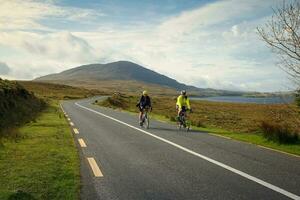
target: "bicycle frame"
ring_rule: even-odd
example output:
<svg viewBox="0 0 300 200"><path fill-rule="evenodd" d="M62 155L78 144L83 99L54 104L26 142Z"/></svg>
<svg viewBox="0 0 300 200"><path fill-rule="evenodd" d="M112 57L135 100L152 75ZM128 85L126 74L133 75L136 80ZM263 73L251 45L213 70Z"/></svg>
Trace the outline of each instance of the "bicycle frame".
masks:
<svg viewBox="0 0 300 200"><path fill-rule="evenodd" d="M144 108L142 111L142 125L143 127L144 123L146 123L146 127L148 130L149 126L149 118L148 114L149 112L149 108Z"/></svg>
<svg viewBox="0 0 300 200"><path fill-rule="evenodd" d="M179 115L179 128L180 130L182 126L187 129L188 132L190 128L190 125L188 121L187 120L187 116L186 111L181 111Z"/></svg>

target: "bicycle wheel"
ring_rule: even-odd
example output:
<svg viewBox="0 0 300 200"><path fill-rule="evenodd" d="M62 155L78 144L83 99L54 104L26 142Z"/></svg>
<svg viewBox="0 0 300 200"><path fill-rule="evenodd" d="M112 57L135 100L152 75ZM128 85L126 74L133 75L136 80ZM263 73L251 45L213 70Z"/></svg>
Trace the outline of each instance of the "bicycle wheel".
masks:
<svg viewBox="0 0 300 200"><path fill-rule="evenodd" d="M148 130L149 128L149 118L148 114L145 114L145 126Z"/></svg>
<svg viewBox="0 0 300 200"><path fill-rule="evenodd" d="M188 120L185 121L186 125L186 131L188 132L191 128L191 122Z"/></svg>

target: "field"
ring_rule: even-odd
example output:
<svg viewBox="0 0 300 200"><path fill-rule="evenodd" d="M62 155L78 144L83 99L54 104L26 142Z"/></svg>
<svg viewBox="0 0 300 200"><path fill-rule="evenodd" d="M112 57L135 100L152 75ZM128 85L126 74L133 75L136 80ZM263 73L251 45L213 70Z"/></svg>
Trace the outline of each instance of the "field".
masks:
<svg viewBox="0 0 300 200"><path fill-rule="evenodd" d="M86 89L54 84L31 82L19 82L3 80L0 79L0 152L0 169L1 173L0 184L0 199L79 199L80 184L79 157L74 142L70 128L59 107L59 100L64 99L82 98L103 93L95 90L91 91Z"/></svg>
<svg viewBox="0 0 300 200"><path fill-rule="evenodd" d="M278 105L261 105L255 104L233 103L210 102L206 101L190 101L194 112L188 116L191 121L194 129L225 135L232 138L249 142L293 153L300 155L300 146L298 141L296 144L290 145L278 144L271 141L268 141L262 137L262 130L261 126L262 122L268 122L276 124L286 124L294 130L299 130L299 114L295 105L286 105L282 104ZM153 105L152 117L167 121L175 121L176 111L175 109L176 97L152 97ZM109 107L126 110L132 112L137 112L137 108L135 106L139 98L135 96L115 95L106 100L98 103L99 105Z"/></svg>
<svg viewBox="0 0 300 200"><path fill-rule="evenodd" d="M0 199L78 199L80 182L79 167L79 160L76 148L74 144L70 129L57 104L52 104L47 107L34 122L28 123L15 131L19 132L12 138L4 138L0 151L0 169L1 173L0 184Z"/></svg>
<svg viewBox="0 0 300 200"><path fill-rule="evenodd" d="M18 81L19 84L29 91L33 92L36 96L46 99L60 99L58 100L67 99L71 99L84 98L97 95L103 95L108 94L95 89L91 89L91 90L80 87L75 87L59 84L54 84L41 82L25 81Z"/></svg>
<svg viewBox="0 0 300 200"><path fill-rule="evenodd" d="M138 92L136 91L141 92L144 90L148 90L157 95L173 95L177 93L175 89L158 85L154 84L147 83L131 80L133 81L123 80L125 81L119 80L110 80L88 81L81 81L77 80L77 81L72 80L70 81L66 80L61 83L67 85L68 85L76 87L80 87L85 88L89 90L98 90L102 91L107 94L111 94L121 92L125 92L128 94L135 94ZM57 81L48 81L50 82L57 83Z"/></svg>

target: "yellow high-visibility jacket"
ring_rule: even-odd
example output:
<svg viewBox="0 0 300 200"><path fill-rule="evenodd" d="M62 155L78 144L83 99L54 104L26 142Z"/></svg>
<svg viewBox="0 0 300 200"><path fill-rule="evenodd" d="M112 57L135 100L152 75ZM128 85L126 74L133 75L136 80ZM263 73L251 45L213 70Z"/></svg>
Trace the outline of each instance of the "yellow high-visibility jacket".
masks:
<svg viewBox="0 0 300 200"><path fill-rule="evenodd" d="M180 110L184 105L187 109L191 109L190 104L189 98L187 97L183 97L185 96L182 95L178 96L176 105L177 105Z"/></svg>

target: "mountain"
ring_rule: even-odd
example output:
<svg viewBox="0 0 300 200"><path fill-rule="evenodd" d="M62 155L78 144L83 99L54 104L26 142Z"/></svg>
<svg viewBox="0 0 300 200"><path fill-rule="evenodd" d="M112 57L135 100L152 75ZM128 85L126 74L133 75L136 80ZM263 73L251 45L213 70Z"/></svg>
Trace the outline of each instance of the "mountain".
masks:
<svg viewBox="0 0 300 200"><path fill-rule="evenodd" d="M106 64L93 64L85 65L73 68L56 74L52 74L37 78L35 81L62 83L70 85L77 86L82 85L91 88L93 86L98 89L100 84L104 87L110 87L110 89L118 90L119 89L135 91L139 89L138 85L147 86L153 88L157 87L161 87L168 91L168 93L173 93L177 91L185 89L194 94L200 96L227 95L241 95L241 92L236 92L220 90L208 89L203 89L181 83L173 79L146 68L134 63L126 61L120 61Z"/></svg>

